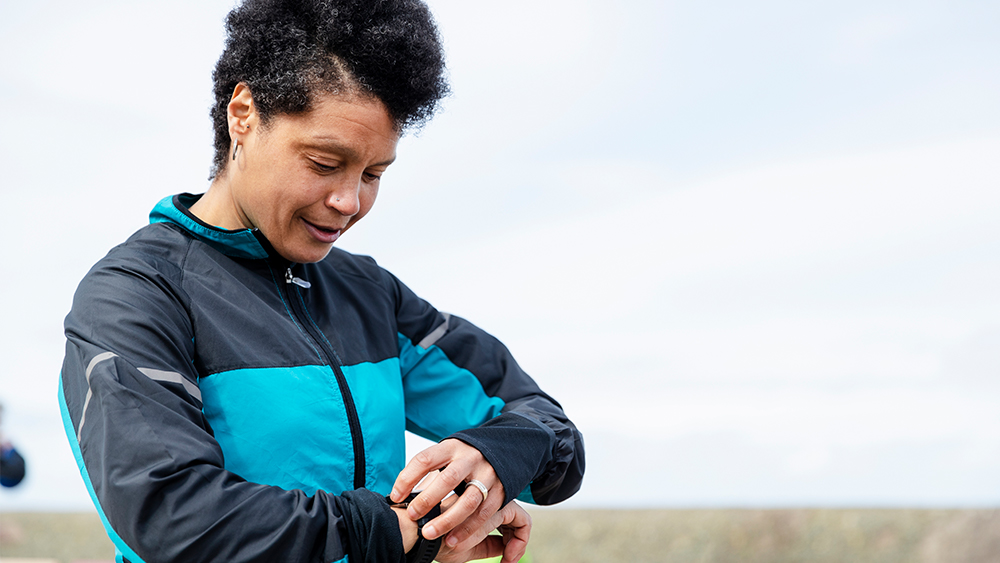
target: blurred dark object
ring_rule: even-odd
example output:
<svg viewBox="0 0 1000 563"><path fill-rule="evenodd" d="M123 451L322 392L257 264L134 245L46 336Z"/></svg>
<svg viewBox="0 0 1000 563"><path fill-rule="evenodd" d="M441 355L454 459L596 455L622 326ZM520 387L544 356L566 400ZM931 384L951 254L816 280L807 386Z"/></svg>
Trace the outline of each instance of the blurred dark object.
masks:
<svg viewBox="0 0 1000 563"><path fill-rule="evenodd" d="M26 469L24 458L18 453L14 447L9 444L2 444L0 447L0 484L4 487L13 487L19 484L23 479L25 475Z"/></svg>
<svg viewBox="0 0 1000 563"><path fill-rule="evenodd" d="M24 478L26 471L25 460L16 450L10 442L6 440L1 431L0 433L0 486L5 487L13 487L19 484ZM3 405L0 403L0 424L2 424Z"/></svg>

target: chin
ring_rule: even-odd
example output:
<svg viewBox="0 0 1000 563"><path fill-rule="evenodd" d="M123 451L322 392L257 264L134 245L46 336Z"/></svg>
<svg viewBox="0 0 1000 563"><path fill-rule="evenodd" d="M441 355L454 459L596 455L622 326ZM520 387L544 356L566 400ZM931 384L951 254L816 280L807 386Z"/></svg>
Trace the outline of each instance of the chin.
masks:
<svg viewBox="0 0 1000 563"><path fill-rule="evenodd" d="M302 263L313 263L321 261L328 255L330 250L332 250L332 246L324 252L320 253L311 254L307 256L303 257L304 258L295 262Z"/></svg>
<svg viewBox="0 0 1000 563"><path fill-rule="evenodd" d="M334 246L332 244L321 249L310 249L306 250L298 249L290 249L286 251L279 251L280 255L291 262L300 263L312 263L321 261L327 256Z"/></svg>

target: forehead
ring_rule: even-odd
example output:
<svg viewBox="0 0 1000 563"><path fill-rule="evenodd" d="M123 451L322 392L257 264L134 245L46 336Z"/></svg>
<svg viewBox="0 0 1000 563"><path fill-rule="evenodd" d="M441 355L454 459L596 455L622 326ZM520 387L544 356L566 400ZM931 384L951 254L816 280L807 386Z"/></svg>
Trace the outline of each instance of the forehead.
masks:
<svg viewBox="0 0 1000 563"><path fill-rule="evenodd" d="M355 153L358 158L367 157L390 158L394 156L399 133L393 120L382 102L375 98L321 93L316 95L309 111L296 114L276 116L271 125L273 132L287 138L294 143L320 147L327 145Z"/></svg>

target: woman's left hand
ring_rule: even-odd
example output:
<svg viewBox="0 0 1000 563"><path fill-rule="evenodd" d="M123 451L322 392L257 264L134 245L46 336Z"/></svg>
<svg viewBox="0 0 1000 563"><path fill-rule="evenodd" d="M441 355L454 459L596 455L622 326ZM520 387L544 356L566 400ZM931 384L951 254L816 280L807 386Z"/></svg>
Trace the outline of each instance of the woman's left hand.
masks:
<svg viewBox="0 0 1000 563"><path fill-rule="evenodd" d="M491 517L483 526L464 541L452 547L443 546L435 558L439 563L459 563L503 555L501 563L517 563L525 554L532 524L530 516L520 505L512 501ZM489 535L494 530L499 530L502 535Z"/></svg>
<svg viewBox="0 0 1000 563"><path fill-rule="evenodd" d="M499 511L505 497L503 486L491 465L477 449L457 439L447 439L418 453L399 474L394 484L390 497L394 502L401 502L425 475L436 470L441 472L409 503L408 514L415 521L439 503L460 484L478 480L487 488L488 493L484 495L480 489L473 485L467 486L463 494L447 510L424 526L422 530L424 537L431 539L448 534L444 541L444 546L451 548L481 532Z"/></svg>

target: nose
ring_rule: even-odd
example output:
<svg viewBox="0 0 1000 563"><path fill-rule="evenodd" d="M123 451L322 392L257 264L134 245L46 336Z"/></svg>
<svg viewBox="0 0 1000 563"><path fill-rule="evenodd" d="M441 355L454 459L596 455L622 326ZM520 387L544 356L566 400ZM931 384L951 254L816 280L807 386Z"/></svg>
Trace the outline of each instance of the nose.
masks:
<svg viewBox="0 0 1000 563"><path fill-rule="evenodd" d="M328 194L326 204L327 206L336 210L343 215L350 217L356 215L360 210L360 200L359 196L361 187L361 175L355 176L344 175L337 181Z"/></svg>

